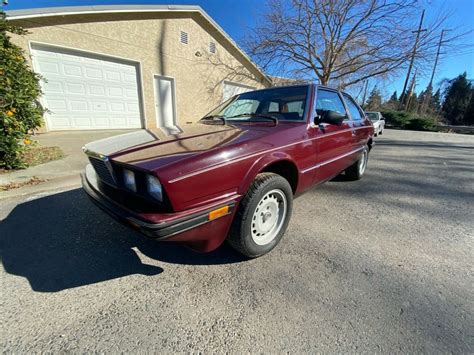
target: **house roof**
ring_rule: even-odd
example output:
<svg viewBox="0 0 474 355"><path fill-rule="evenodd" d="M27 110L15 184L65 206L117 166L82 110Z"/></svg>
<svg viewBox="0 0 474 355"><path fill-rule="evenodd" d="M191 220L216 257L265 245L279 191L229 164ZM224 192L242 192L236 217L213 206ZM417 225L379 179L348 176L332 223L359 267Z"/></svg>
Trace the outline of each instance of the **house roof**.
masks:
<svg viewBox="0 0 474 355"><path fill-rule="evenodd" d="M218 24L199 6L189 5L103 5L97 6L81 6L59 7L36 8L28 9L6 11L8 20L19 20L35 18L64 16L77 15L100 14L129 13L153 13L162 12L185 13L197 14L214 29L225 40L241 55L242 59L252 66L261 75L263 80L270 84L272 81L258 66Z"/></svg>

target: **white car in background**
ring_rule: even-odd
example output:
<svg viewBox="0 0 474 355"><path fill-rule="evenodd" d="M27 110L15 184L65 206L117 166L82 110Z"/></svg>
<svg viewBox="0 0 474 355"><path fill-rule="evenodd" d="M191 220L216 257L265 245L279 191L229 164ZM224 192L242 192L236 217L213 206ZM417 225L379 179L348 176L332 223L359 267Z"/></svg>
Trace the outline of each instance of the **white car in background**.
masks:
<svg viewBox="0 0 474 355"><path fill-rule="evenodd" d="M381 113L379 112L366 112L366 116L371 120L374 128L374 135L378 137L378 134L382 135L385 125L385 120Z"/></svg>

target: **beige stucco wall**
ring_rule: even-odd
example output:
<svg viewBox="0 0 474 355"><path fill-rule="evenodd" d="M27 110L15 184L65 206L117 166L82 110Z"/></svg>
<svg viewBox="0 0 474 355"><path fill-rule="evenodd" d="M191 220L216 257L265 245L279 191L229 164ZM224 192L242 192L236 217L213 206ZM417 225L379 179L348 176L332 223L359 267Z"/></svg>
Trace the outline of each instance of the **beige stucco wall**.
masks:
<svg viewBox="0 0 474 355"><path fill-rule="evenodd" d="M17 23L28 29L31 33L23 37L14 36L13 40L29 53L31 43L41 43L65 47L124 58L139 63L143 91L142 106L146 128L156 128L155 101L153 83L154 74L175 78L177 119L179 125L183 125L187 122L194 122L220 103L222 99L223 81L230 81L260 88L270 85L259 71L252 65L211 25L199 13L148 13L146 14L107 14L75 15L18 20ZM189 36L189 45L180 44L180 30L187 32ZM217 54L209 54L209 41L215 42L217 46Z"/></svg>

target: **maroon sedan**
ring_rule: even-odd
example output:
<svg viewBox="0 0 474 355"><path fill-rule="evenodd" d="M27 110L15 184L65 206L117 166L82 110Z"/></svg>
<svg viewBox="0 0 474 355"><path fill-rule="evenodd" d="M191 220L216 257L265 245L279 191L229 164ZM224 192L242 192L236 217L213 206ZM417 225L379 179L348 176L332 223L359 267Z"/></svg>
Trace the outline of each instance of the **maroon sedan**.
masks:
<svg viewBox="0 0 474 355"><path fill-rule="evenodd" d="M258 257L272 250L279 242L286 230L291 216L293 199L310 188L334 177L343 172L347 179L360 179L364 173L372 144L373 126L356 102L346 93L322 86L310 84L306 85L272 88L240 94L226 101L196 124L184 126L183 133L165 136L160 130L144 130L91 143L83 148L91 161L82 176L83 186L88 195L105 211L124 223L155 239L181 242L198 251L213 251L226 239L235 249L249 257Z"/></svg>

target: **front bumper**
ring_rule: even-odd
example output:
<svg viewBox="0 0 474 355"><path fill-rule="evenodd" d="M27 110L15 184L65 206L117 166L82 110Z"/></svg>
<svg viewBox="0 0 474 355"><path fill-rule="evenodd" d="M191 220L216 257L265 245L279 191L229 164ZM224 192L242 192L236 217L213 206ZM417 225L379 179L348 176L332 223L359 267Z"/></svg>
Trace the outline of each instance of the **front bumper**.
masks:
<svg viewBox="0 0 474 355"><path fill-rule="evenodd" d="M111 216L120 222L128 226L138 230L148 236L156 239L163 240L182 234L191 230L207 224L212 224L218 220L209 220L209 212L220 207L229 206L228 213L218 219L227 220L233 213L236 205L236 201L229 201L211 206L204 207L202 211L189 213L183 212L176 216L171 216L174 214L166 214L163 221L158 223L152 223L144 219L136 213L119 204L102 193L99 188L97 178L92 166L88 165L84 173L81 174L82 185L84 190L95 204Z"/></svg>

